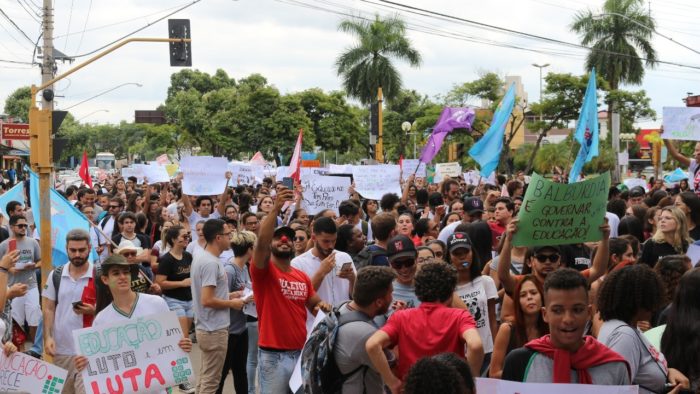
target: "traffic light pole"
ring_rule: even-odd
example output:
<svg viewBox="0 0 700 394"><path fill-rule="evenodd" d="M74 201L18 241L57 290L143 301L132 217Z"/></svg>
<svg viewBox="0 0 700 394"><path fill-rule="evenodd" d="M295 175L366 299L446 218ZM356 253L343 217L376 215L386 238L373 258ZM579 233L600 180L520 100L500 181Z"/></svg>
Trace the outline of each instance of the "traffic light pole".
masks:
<svg viewBox="0 0 700 394"><path fill-rule="evenodd" d="M375 149L375 157L376 161L380 164L384 163L383 144L383 97L381 85L378 89L377 101L378 109L378 132L377 141Z"/></svg>
<svg viewBox="0 0 700 394"><path fill-rule="evenodd" d="M39 174L40 215L34 219L39 221L41 226L40 233L42 286L46 281L52 268L52 247L55 242L65 242L65 240L53 240L51 229L50 181L53 170L52 145L52 94L43 94L44 102L42 109L38 108L36 102L36 94L99 59L132 42L151 42L190 43L192 39L186 38L130 38L120 42L60 75L52 78L48 77L43 73L42 84L38 87L32 84L29 114L30 142L30 163L33 170ZM44 59L52 57L52 53L44 52Z"/></svg>

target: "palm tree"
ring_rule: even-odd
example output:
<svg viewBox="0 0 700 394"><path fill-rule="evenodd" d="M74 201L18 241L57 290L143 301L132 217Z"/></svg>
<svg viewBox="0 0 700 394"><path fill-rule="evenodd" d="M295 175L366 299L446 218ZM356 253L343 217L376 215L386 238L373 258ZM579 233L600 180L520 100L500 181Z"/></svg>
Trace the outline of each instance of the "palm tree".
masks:
<svg viewBox="0 0 700 394"><path fill-rule="evenodd" d="M336 61L338 75L342 76L344 89L350 97L354 97L364 104L369 104L376 99L378 88L382 87L384 97L389 101L396 98L401 88L401 76L392 63L392 58L406 61L413 67L419 66L421 62L421 57L418 51L411 46L411 42L405 37L405 25L403 21L395 17L382 20L377 14L373 22L365 20L345 20L340 23L339 30L349 33L357 37L358 42L340 55Z"/></svg>
<svg viewBox="0 0 700 394"><path fill-rule="evenodd" d="M594 15L590 10L578 12L570 29L581 36L581 44L593 47L586 58L586 69L589 71L595 67L596 71L608 81L611 90L617 90L621 83L640 85L644 75L644 65L651 68L655 66L657 58L651 40L655 27L655 21L644 9L643 0L605 0L600 15ZM613 102L609 102L609 116L612 112Z"/></svg>

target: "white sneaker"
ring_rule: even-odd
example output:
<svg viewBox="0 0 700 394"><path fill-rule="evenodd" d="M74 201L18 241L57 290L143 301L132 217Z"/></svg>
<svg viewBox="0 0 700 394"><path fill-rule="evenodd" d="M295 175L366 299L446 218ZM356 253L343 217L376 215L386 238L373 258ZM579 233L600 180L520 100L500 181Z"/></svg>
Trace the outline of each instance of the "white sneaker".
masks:
<svg viewBox="0 0 700 394"><path fill-rule="evenodd" d="M195 393L195 388L188 382L187 382L179 385L179 389L181 393L187 394L191 394Z"/></svg>

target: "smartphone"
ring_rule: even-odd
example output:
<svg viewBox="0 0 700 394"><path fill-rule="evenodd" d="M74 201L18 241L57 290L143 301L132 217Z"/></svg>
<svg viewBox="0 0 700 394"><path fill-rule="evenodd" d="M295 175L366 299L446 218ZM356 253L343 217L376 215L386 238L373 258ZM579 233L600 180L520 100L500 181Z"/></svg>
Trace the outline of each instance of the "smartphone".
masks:
<svg viewBox="0 0 700 394"><path fill-rule="evenodd" d="M282 180L282 185L286 187L288 189L293 190L294 188L294 179L290 177L284 177Z"/></svg>
<svg viewBox="0 0 700 394"><path fill-rule="evenodd" d="M352 268L353 263L351 262L346 262L348 263L344 263L341 267L341 271L344 270L348 270Z"/></svg>
<svg viewBox="0 0 700 394"><path fill-rule="evenodd" d="M75 301L77 302L73 302L72 305L74 309L79 306L83 306L83 305L82 301Z"/></svg>
<svg viewBox="0 0 700 394"><path fill-rule="evenodd" d="M11 252L17 249L17 240L15 239L10 239L9 242L8 248L8 252Z"/></svg>

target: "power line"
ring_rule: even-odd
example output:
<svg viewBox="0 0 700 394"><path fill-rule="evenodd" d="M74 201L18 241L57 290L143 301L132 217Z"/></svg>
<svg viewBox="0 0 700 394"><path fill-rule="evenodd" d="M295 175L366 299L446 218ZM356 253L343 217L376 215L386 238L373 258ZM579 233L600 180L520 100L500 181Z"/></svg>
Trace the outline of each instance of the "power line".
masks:
<svg viewBox="0 0 700 394"><path fill-rule="evenodd" d="M67 27L67 32L70 32L70 29L72 21L72 17L74 6L74 0L71 0L71 6L70 6L68 22ZM64 52L67 49L68 37L66 36L64 44Z"/></svg>
<svg viewBox="0 0 700 394"><path fill-rule="evenodd" d="M161 21L185 9L190 7L195 4L203 0L195 0L179 8L174 11L163 16L153 21L148 23L144 26L124 35L119 38L104 45L92 51L82 54L71 56L71 58L76 58L88 56L98 52L116 43L137 33L151 26L156 23Z"/></svg>
<svg viewBox="0 0 700 394"><path fill-rule="evenodd" d="M37 12L32 13L24 4L21 0L17 0L18 3L21 7L32 19L38 23L42 23L40 21L36 16L41 16L35 13Z"/></svg>
<svg viewBox="0 0 700 394"><path fill-rule="evenodd" d="M34 41L16 24L0 7L0 13L9 23L13 25L13 27L23 35L30 43L34 44Z"/></svg>
<svg viewBox="0 0 700 394"><path fill-rule="evenodd" d="M11 60L1 59L0 58L0 62L5 63L15 64L32 65L32 63L28 62Z"/></svg>
<svg viewBox="0 0 700 394"><path fill-rule="evenodd" d="M83 28L81 34L76 52L80 50L89 19L92 5L92 0L90 0L88 9Z"/></svg>

